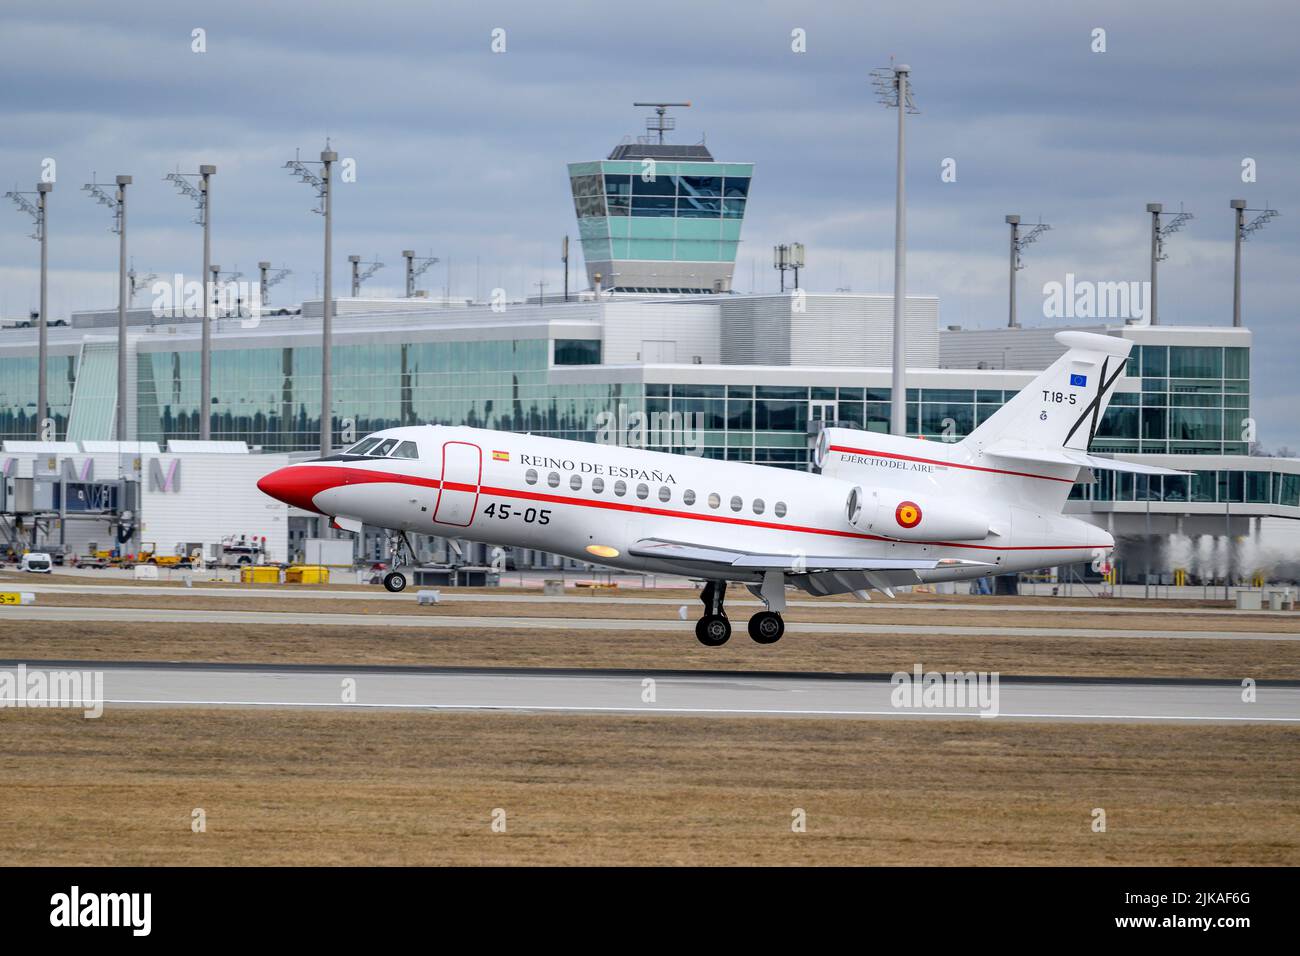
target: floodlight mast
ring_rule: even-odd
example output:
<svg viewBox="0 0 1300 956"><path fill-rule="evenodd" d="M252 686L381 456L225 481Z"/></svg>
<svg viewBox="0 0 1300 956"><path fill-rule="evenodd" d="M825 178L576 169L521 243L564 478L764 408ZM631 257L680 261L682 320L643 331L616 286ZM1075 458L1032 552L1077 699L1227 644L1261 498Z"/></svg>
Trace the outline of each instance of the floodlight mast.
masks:
<svg viewBox="0 0 1300 956"><path fill-rule="evenodd" d="M894 64L891 57L891 67L872 70L873 84L878 94L878 101L887 107L898 109L895 250L893 350L891 397L891 434L906 435L906 352L905 329L906 263L905 160L905 114L918 112L913 101L910 83L910 67L905 64Z"/></svg>
<svg viewBox="0 0 1300 956"><path fill-rule="evenodd" d="M53 439L53 434L47 434L45 425L48 412L48 338L47 334L48 316L47 196L53 189L53 182L39 182L34 193L11 191L5 194L24 212L31 216L35 225L35 231L30 235L40 243L39 308L38 333L38 392L35 419L37 440ZM36 196L36 203L31 202L27 196Z"/></svg>
<svg viewBox="0 0 1300 956"><path fill-rule="evenodd" d="M565 235L563 239L561 260L564 267L564 296L563 301L567 303L569 299L569 236Z"/></svg>
<svg viewBox="0 0 1300 956"><path fill-rule="evenodd" d="M1019 328L1017 313L1017 295L1016 272L1025 268L1022 257L1023 247L1035 242L1042 233L1051 229L1050 225L1039 222L1027 233L1021 236L1020 227L1021 220L1019 215L1012 214L1005 216L1005 222L1011 227L1010 238L1009 301L1009 328Z"/></svg>
<svg viewBox="0 0 1300 956"><path fill-rule="evenodd" d="M92 182L83 185L83 191L87 191L100 204L109 207L114 216L112 231L119 236L119 274L117 368L117 401L115 434L118 441L127 441L126 377L127 373L126 346L127 264L127 254L126 187L133 183L130 175L119 175L115 177L116 192L110 194L106 189L111 184L94 182L95 175L92 171Z"/></svg>
<svg viewBox="0 0 1300 956"><path fill-rule="evenodd" d="M1267 206L1263 209L1248 209L1246 199L1232 199L1229 206L1235 211L1234 247L1233 325L1239 328L1242 324L1241 301L1242 277L1242 245L1251 235L1264 227L1270 220L1279 215L1278 211ZM1247 212L1257 212L1260 214L1247 224L1244 217Z"/></svg>
<svg viewBox="0 0 1300 956"><path fill-rule="evenodd" d="M214 306L213 310L214 318L229 317L228 298L227 301L227 308L224 316L218 316L216 306L224 297L225 291L229 283L236 282L243 277L243 273L237 270L223 272L219 265L213 265L212 270L212 280L214 288L213 300ZM237 295L236 302L236 316L242 316L242 298Z"/></svg>
<svg viewBox="0 0 1300 956"><path fill-rule="evenodd" d="M128 296L130 305L134 308L134 301L139 290L153 283L159 276L155 273L140 274L135 271L133 256L128 273Z"/></svg>
<svg viewBox="0 0 1300 956"><path fill-rule="evenodd" d="M405 260L405 292L407 298L414 298L416 293L415 280L432 266L442 260L437 257L430 256L426 257L417 257L415 250L403 250L402 255Z"/></svg>
<svg viewBox="0 0 1300 956"><path fill-rule="evenodd" d="M258 265L260 276L260 291L261 305L266 306L269 302L269 289L278 284L291 274L291 270L286 267L279 268L273 276L269 274L272 267L271 261L260 261Z"/></svg>
<svg viewBox="0 0 1300 956"><path fill-rule="evenodd" d="M288 169L303 182L315 188L320 204L313 210L324 217L324 265L322 317L320 451L322 456L328 456L332 451L333 428L332 401L332 326L333 314L332 277L332 189L330 176L332 164L338 160L338 153L330 149L327 139L326 149L321 152L319 162L303 162L298 157L285 163L284 168ZM311 168L317 166L321 169L319 175ZM329 534L328 526L324 533Z"/></svg>
<svg viewBox="0 0 1300 956"><path fill-rule="evenodd" d="M1148 203L1146 209L1152 216L1151 241L1150 283L1149 317L1151 326L1158 323L1158 262L1168 259L1168 254L1163 250L1167 237L1181 230L1184 224L1193 218L1192 214L1182 210L1180 204L1180 212L1175 215L1162 225L1161 218L1163 207L1161 203Z"/></svg>
<svg viewBox="0 0 1300 956"><path fill-rule="evenodd" d="M203 227L203 313L201 319L201 348L199 438L204 441L210 440L211 412L211 315L208 305L213 296L206 287L211 263L211 216L210 212L211 178L216 172L216 165L203 164L199 168L199 172L194 174L177 172L166 175L165 179L176 185L180 192L195 202L197 214L193 222Z"/></svg>
<svg viewBox="0 0 1300 956"><path fill-rule="evenodd" d="M359 297L362 284L384 266L377 255L373 261L363 263L359 255L349 255L348 260L351 265L351 291L353 299ZM365 271L360 271L360 265L366 265Z"/></svg>

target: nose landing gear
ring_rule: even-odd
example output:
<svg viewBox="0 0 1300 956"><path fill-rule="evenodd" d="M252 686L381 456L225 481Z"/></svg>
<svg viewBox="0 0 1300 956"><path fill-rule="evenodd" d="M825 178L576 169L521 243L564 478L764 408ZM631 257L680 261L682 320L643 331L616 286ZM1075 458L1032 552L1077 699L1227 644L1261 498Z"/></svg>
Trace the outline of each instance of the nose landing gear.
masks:
<svg viewBox="0 0 1300 956"><path fill-rule="evenodd" d="M407 586L407 576L397 569L403 564L402 550L404 546L413 564L415 553L404 531L392 532L391 530L388 534L388 546L390 557L389 564L390 570L383 578L383 586L391 593L399 593L405 590Z"/></svg>

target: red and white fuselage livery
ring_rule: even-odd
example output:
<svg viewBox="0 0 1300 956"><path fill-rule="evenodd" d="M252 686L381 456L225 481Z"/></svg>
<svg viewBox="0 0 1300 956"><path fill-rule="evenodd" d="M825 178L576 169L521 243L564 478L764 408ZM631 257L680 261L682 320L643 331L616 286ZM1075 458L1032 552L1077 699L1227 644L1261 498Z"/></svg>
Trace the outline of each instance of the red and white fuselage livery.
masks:
<svg viewBox="0 0 1300 956"><path fill-rule="evenodd" d="M818 595L883 591L905 584L959 580L1106 559L1114 541L1106 531L1061 513L1072 485L1096 468L1161 474L1170 472L1086 453L1132 343L1117 337L1070 331L1056 335L1066 353L965 439L951 443L826 427L816 451L818 473L465 427L409 426L375 432L342 453L277 470L259 481L260 490L293 506L327 515L342 529L359 533L362 525L550 552L626 570L679 574L706 581L697 637L711 647L726 642L731 631L723 600L727 581L746 584L767 606L748 624L751 637L764 644L781 638L787 585ZM385 581L390 590L402 590L406 578L394 570Z"/></svg>

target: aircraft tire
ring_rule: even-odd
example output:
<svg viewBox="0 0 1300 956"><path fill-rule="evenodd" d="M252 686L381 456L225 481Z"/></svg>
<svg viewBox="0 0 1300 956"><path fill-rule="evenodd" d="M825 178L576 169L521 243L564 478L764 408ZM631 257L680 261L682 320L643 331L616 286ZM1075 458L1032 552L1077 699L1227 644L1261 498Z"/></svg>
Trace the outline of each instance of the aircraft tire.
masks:
<svg viewBox="0 0 1300 956"><path fill-rule="evenodd" d="M386 590L392 593L399 593L405 590L407 585L407 581L405 575L397 571L391 571L383 577L383 584Z"/></svg>
<svg viewBox="0 0 1300 956"><path fill-rule="evenodd" d="M715 647L724 645L730 638L732 629L729 620L723 615L708 614L698 620L695 629L696 636L700 643L706 646Z"/></svg>
<svg viewBox="0 0 1300 956"><path fill-rule="evenodd" d="M752 616L748 623L748 632L752 640L759 644L767 645L775 643L780 640L784 633L784 622L780 614L768 611L762 611Z"/></svg>

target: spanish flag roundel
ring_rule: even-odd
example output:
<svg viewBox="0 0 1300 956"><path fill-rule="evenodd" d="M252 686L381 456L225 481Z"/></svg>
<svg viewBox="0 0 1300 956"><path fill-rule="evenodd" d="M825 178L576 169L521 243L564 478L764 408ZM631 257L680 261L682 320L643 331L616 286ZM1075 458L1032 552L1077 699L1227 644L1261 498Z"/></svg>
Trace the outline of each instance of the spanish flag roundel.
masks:
<svg viewBox="0 0 1300 956"><path fill-rule="evenodd" d="M896 508L895 517L897 522L901 527L910 529L919 524L922 514L920 507L912 501L903 501Z"/></svg>

